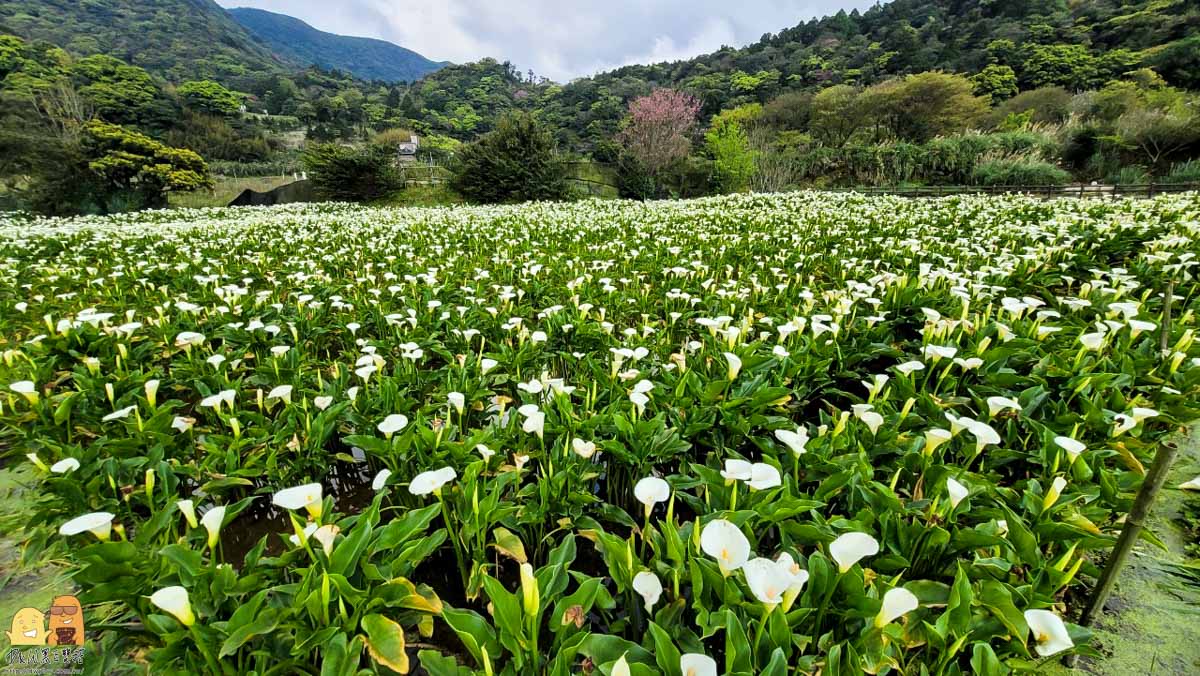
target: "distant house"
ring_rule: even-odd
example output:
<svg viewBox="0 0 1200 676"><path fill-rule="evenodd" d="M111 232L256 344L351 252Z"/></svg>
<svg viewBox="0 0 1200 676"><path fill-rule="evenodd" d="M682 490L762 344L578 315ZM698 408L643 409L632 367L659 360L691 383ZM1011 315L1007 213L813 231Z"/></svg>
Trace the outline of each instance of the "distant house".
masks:
<svg viewBox="0 0 1200 676"><path fill-rule="evenodd" d="M398 158L401 163L412 163L417 161L417 156L420 146L420 141L418 136L412 135L409 141L398 143Z"/></svg>

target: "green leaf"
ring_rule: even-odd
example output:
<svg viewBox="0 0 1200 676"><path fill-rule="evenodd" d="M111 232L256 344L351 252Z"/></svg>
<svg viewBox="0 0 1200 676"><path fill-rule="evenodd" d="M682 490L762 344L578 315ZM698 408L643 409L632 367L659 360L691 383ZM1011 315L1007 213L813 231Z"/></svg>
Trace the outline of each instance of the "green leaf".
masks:
<svg viewBox="0 0 1200 676"><path fill-rule="evenodd" d="M516 635L521 635L524 624L521 598L515 594L507 591L499 581L489 575L485 575L482 579L483 585L488 597L492 603L492 613L498 628L502 631L508 631Z"/></svg>
<svg viewBox="0 0 1200 676"><path fill-rule="evenodd" d="M786 656L781 648L777 648L771 653L771 658L766 667L760 672L759 676L787 676L788 665Z"/></svg>
<svg viewBox="0 0 1200 676"><path fill-rule="evenodd" d="M239 648L256 636L269 634L275 630L280 620L280 613L274 609L267 609L260 614L253 621L236 627L222 644L218 657L223 658L236 653Z"/></svg>
<svg viewBox="0 0 1200 676"><path fill-rule="evenodd" d="M1023 520L1012 510L1005 506L1006 519L1008 530L1008 539L1013 545L1016 552L1026 564L1033 566L1040 566L1042 562L1041 552L1036 539Z"/></svg>
<svg viewBox="0 0 1200 676"><path fill-rule="evenodd" d="M752 650L741 621L733 612L727 612L725 628L726 632L726 670L733 672L752 672Z"/></svg>
<svg viewBox="0 0 1200 676"><path fill-rule="evenodd" d="M1022 612L1014 604L1011 593L1006 586L996 580L984 580L981 584L981 590L978 596L979 603L987 608L1006 628L1013 639L1019 642L1025 642L1029 631Z"/></svg>
<svg viewBox="0 0 1200 676"><path fill-rule="evenodd" d="M676 647L669 634L657 624L652 621L649 624L649 631L655 650L655 660L660 670L667 676L681 676L680 663L681 653Z"/></svg>
<svg viewBox="0 0 1200 676"><path fill-rule="evenodd" d="M648 651L636 644L616 636L600 634L590 634L579 644L579 653L591 658L594 663L603 664L614 662L624 655L629 664L638 663L645 665L654 665L654 658Z"/></svg>
<svg viewBox="0 0 1200 676"><path fill-rule="evenodd" d="M500 655L500 648L495 631L485 618L473 611L446 607L442 613L442 617L456 634L481 668L484 664L482 648L486 648L489 655L494 656Z"/></svg>
<svg viewBox="0 0 1200 676"><path fill-rule="evenodd" d="M466 667L460 666L454 658L432 650L420 650L418 654L419 665L431 676L472 676L475 672Z"/></svg>
<svg viewBox="0 0 1200 676"><path fill-rule="evenodd" d="M378 663L401 674L406 674L409 669L409 663L403 630L399 624L381 615L371 614L362 618L361 625L367 636L366 645L371 656Z"/></svg>
<svg viewBox="0 0 1200 676"><path fill-rule="evenodd" d="M346 634L339 632L326 641L322 642L321 663L321 669L320 676L343 676L347 674L353 674L357 672L362 649L361 638L357 636L348 641Z"/></svg>
<svg viewBox="0 0 1200 676"><path fill-rule="evenodd" d="M370 522L360 520L351 528L349 533L337 544L330 557L329 568L331 573L344 575L353 570L362 554L366 548L374 530Z"/></svg>
<svg viewBox="0 0 1200 676"><path fill-rule="evenodd" d="M494 541L493 545L499 552L521 564L527 563L528 561L524 546L520 538L507 529L502 527L498 527L493 530Z"/></svg>
<svg viewBox="0 0 1200 676"><path fill-rule="evenodd" d="M972 651L971 666L974 673L978 676L1003 676L1010 671L1003 666L991 647L986 643L980 642L973 644Z"/></svg>

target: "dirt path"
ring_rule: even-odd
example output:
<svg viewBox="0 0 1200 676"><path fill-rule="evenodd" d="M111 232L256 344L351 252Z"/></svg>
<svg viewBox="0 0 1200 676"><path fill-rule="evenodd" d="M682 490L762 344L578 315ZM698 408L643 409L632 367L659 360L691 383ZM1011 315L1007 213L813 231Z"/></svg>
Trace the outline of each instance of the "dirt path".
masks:
<svg viewBox="0 0 1200 676"><path fill-rule="evenodd" d="M27 523L34 510L34 495L27 489L35 478L27 463L23 463L19 469L7 468L0 469L0 525L0 625L7 631L12 617L20 608L29 607L44 609L49 607L54 596L70 592L70 582L58 567L46 560L27 565L22 564L22 550L20 546L23 525ZM0 632L0 645L7 648L7 641Z"/></svg>

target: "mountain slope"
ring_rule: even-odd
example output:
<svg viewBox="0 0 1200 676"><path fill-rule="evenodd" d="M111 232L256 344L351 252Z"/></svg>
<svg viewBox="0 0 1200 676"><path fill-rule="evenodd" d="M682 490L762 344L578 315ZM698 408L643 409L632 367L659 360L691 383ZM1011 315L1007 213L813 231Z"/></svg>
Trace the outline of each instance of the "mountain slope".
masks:
<svg viewBox="0 0 1200 676"><path fill-rule="evenodd" d="M32 40L43 40L57 45L76 55L106 54L117 57L176 82L208 78L230 83L246 75L290 68L256 40L212 0L0 0L0 33L10 33Z"/></svg>
<svg viewBox="0 0 1200 676"><path fill-rule="evenodd" d="M227 11L235 20L264 43L275 54L289 61L305 66L314 64L326 68L336 68L363 79L396 82L417 80L448 65L432 61L417 53L383 40L336 35L318 30L298 19L285 15L249 8L235 8Z"/></svg>
<svg viewBox="0 0 1200 676"><path fill-rule="evenodd" d="M509 107L540 109L543 120L562 130L560 140L569 146L582 147L615 136L629 101L658 87L675 87L701 99L705 115L747 103L767 103L790 92L813 92L834 84L868 85L894 77L935 69L974 75L992 63L1011 68L1022 90L1058 85L1073 91L1101 88L1110 80L1142 66L1153 67L1173 85L1200 90L1200 2L1187 0L892 0L861 12L842 12L766 35L756 43L675 62L628 66L561 85L531 83L505 63L501 79L494 76L497 64L484 62L440 70L416 85L405 100L405 108L414 119L432 120L435 132L461 135L476 128L470 117L482 109L479 92L487 93L486 108L502 111ZM473 109L463 112L463 100L470 100Z"/></svg>

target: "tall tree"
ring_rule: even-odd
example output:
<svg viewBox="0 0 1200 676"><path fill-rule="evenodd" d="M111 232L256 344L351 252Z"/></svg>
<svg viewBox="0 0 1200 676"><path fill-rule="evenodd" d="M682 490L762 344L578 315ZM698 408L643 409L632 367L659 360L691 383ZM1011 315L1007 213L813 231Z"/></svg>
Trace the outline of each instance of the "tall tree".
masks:
<svg viewBox="0 0 1200 676"><path fill-rule="evenodd" d="M673 89L658 89L648 95L636 99L629 105L629 118L620 138L629 154L638 160L652 175L656 175L688 155L691 145L691 136L695 128L701 104L691 95Z"/></svg>

